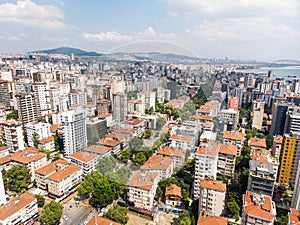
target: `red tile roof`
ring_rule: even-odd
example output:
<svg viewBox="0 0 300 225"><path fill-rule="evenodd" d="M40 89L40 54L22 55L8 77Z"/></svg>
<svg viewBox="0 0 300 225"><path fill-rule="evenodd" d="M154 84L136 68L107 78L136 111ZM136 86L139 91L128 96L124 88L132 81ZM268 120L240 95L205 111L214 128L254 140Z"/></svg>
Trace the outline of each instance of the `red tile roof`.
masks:
<svg viewBox="0 0 300 225"><path fill-rule="evenodd" d="M154 170L165 170L171 166L173 162L174 161L170 158L165 157L160 155L153 155L139 168L142 170L149 170L153 169Z"/></svg>
<svg viewBox="0 0 300 225"><path fill-rule="evenodd" d="M235 155L236 157L237 153L237 146L229 144L221 144L219 149L219 153L221 153L229 155Z"/></svg>
<svg viewBox="0 0 300 225"><path fill-rule="evenodd" d="M86 224L89 225L122 225L120 224L115 222L108 219L97 216L95 216Z"/></svg>
<svg viewBox="0 0 300 225"><path fill-rule="evenodd" d="M182 149L171 148L169 147L165 147L165 148L157 150L156 153L160 155L162 155L174 157L184 157L186 153L186 151Z"/></svg>
<svg viewBox="0 0 300 225"><path fill-rule="evenodd" d="M200 187L209 189L223 192L226 192L226 183L225 185L222 181L216 180L200 180Z"/></svg>
<svg viewBox="0 0 300 225"><path fill-rule="evenodd" d="M235 140L239 140L242 141L244 137L244 134L240 132L232 132L225 130L223 136L223 138Z"/></svg>
<svg viewBox="0 0 300 225"><path fill-rule="evenodd" d="M110 151L111 149L111 148L103 146L97 145L92 145L87 147L83 150L87 152L91 152L93 153L102 155Z"/></svg>
<svg viewBox="0 0 300 225"><path fill-rule="evenodd" d="M111 147L114 147L120 144L120 141L111 139L109 138L104 138L100 139L97 143L98 144Z"/></svg>
<svg viewBox="0 0 300 225"><path fill-rule="evenodd" d="M48 156L44 153L36 151L38 150L34 147L30 147L22 151L16 152L12 154L11 159L13 161L18 162L23 164L27 164L33 162L33 161L37 161L43 158L45 158Z"/></svg>
<svg viewBox="0 0 300 225"><path fill-rule="evenodd" d="M139 171L135 176L128 181L127 186L130 186L146 190L151 190L153 185L154 180L159 176L159 173L153 172L143 172Z"/></svg>
<svg viewBox="0 0 300 225"><path fill-rule="evenodd" d="M205 217L202 215L200 215L199 218L197 225L227 225L228 223L227 224L227 219L222 217L216 216L211 216Z"/></svg>
<svg viewBox="0 0 300 225"><path fill-rule="evenodd" d="M289 214L289 224L298 225L300 225L300 211L298 210L290 208L292 209L290 209L291 211Z"/></svg>
<svg viewBox="0 0 300 225"><path fill-rule="evenodd" d="M169 139L171 140L178 141L191 142L193 139L194 138L190 136L186 136L173 134Z"/></svg>
<svg viewBox="0 0 300 225"><path fill-rule="evenodd" d="M77 165L73 164L70 164L70 165L64 168L49 176L48 179L50 179L56 181L60 181L72 174L81 169L81 167Z"/></svg>
<svg viewBox="0 0 300 225"><path fill-rule="evenodd" d="M91 161L97 158L98 156L95 154L84 152L77 152L73 153L71 156L70 154L70 158L73 158L80 161L85 163L89 163Z"/></svg>
<svg viewBox="0 0 300 225"><path fill-rule="evenodd" d="M174 184L169 185L171 186L166 187L165 194L165 196L170 195L179 196L177 197L182 197L181 194L181 188L178 186Z"/></svg>

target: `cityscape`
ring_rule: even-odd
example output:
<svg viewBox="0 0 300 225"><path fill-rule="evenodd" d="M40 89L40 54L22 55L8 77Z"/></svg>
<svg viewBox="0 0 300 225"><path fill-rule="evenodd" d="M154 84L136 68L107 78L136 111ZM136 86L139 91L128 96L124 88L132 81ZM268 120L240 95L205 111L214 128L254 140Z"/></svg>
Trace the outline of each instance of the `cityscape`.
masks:
<svg viewBox="0 0 300 225"><path fill-rule="evenodd" d="M170 0L152 1L117 1L119 5L98 2L18 0L14 1L0 1L0 23L2 27L0 57L0 225L229 225L300 225L300 53L298 14L299 4L296 0L276 1L212 1L202 0L194 1ZM141 33L142 27L149 27Z"/></svg>

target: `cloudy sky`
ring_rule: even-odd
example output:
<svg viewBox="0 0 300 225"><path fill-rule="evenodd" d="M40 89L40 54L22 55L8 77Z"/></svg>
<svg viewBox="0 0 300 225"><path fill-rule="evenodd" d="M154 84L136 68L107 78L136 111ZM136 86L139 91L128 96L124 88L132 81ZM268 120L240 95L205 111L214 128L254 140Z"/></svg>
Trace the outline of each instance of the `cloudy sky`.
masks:
<svg viewBox="0 0 300 225"><path fill-rule="evenodd" d="M54 48L64 46L75 47L91 51L106 52L113 48L128 43L138 42L146 40L158 40L175 44L191 50L201 57L228 57L232 58L270 60L282 58L300 59L300 0L294 0L110 0L5 0L0 0L0 52L5 53L26 52L34 50Z"/></svg>

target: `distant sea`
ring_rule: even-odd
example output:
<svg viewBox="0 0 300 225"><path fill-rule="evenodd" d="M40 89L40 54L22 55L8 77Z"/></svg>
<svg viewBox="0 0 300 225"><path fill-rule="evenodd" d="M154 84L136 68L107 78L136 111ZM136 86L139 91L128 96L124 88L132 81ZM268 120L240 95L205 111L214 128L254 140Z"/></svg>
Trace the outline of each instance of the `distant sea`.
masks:
<svg viewBox="0 0 300 225"><path fill-rule="evenodd" d="M295 76L298 78L300 78L300 66L288 66L284 67L264 67L257 69L253 69L237 70L241 72L258 73L262 73L267 74L270 69L273 72L271 73L273 78L275 77L279 77L291 79L292 78L288 76Z"/></svg>

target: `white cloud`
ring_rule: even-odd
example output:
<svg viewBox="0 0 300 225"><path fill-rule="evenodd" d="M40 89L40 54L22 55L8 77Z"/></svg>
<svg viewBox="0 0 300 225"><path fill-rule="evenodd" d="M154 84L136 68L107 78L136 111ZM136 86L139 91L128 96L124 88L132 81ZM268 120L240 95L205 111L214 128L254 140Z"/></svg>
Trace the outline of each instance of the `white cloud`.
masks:
<svg viewBox="0 0 300 225"><path fill-rule="evenodd" d="M84 39L94 41L116 42L130 42L146 40L156 40L161 39L165 40L169 39L173 39L177 37L175 33L168 33L170 34L165 33L157 34L155 30L151 27L147 27L143 32L139 32L135 34L131 35L120 34L120 33L114 31L95 34L89 33L83 33L82 35Z"/></svg>
<svg viewBox="0 0 300 225"><path fill-rule="evenodd" d="M283 15L286 16L293 16L298 15L299 5L299 0L164 0L169 4L170 8L170 13L175 16L192 17L200 16L201 17L235 18L236 17L250 17L265 16L266 14L269 16Z"/></svg>
<svg viewBox="0 0 300 225"><path fill-rule="evenodd" d="M10 3L5 3L0 5L0 21L9 22L30 26L34 27L38 27L52 29L65 29L70 28L61 21L64 16L63 12L58 8L51 5L38 5L30 0L19 0L16 4Z"/></svg>

